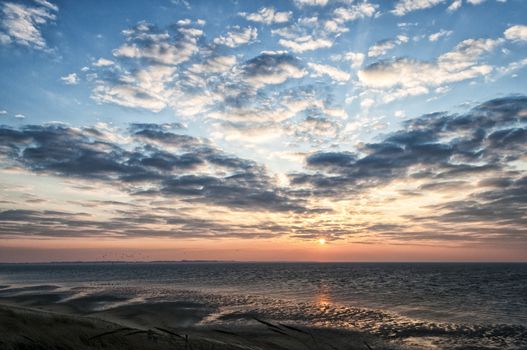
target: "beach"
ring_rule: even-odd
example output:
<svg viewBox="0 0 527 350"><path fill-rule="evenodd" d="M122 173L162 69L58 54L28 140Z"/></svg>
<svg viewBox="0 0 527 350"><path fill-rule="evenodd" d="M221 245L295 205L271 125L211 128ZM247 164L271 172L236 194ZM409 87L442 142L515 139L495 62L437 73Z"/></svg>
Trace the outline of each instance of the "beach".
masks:
<svg viewBox="0 0 527 350"><path fill-rule="evenodd" d="M0 347L5 350L28 349L98 349L102 348L115 349L193 349L197 350L276 349L399 349L394 345L389 345L378 338L355 332L339 330L317 329L281 324L275 324L262 320L255 320L256 325L232 328L222 327L198 327L195 322L203 315L184 304L178 305L139 305L91 315L76 315L49 311L49 307L32 308L16 306L9 302L4 301L0 306Z"/></svg>
<svg viewBox="0 0 527 350"><path fill-rule="evenodd" d="M523 289L527 274L527 265L377 264L339 264L189 263L77 263L73 264L0 264L0 336L2 349L175 349L372 349L503 349L512 350L527 348L527 331ZM497 281L486 289L480 287L490 275Z"/></svg>

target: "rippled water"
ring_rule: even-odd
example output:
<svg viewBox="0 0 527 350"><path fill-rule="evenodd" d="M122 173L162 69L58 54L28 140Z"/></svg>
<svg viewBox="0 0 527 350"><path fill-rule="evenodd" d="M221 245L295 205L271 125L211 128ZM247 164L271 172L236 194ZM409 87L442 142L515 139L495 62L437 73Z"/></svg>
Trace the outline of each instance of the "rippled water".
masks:
<svg viewBox="0 0 527 350"><path fill-rule="evenodd" d="M378 334L386 338L421 344L428 342L447 348L454 346L486 346L498 348L520 348L527 345L527 264L401 264L389 263L369 264L347 263L162 263L102 264L46 264L0 265L0 283L11 287L33 285L59 285L66 291L64 299L103 293L112 297L106 302L98 302L98 307L111 307L132 302L155 302L181 300L198 301L215 307L217 311L203 322L242 322L256 315L280 321L298 322L312 325L359 329Z"/></svg>

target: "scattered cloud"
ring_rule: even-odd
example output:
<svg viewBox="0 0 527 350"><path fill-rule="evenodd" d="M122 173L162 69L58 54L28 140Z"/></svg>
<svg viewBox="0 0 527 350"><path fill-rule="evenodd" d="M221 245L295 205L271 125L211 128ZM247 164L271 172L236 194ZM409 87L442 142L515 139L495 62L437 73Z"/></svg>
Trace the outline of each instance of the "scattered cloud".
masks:
<svg viewBox="0 0 527 350"><path fill-rule="evenodd" d="M450 36L453 32L454 31L449 31L441 29L440 31L429 35L428 38L430 42L435 42L441 38L444 37Z"/></svg>
<svg viewBox="0 0 527 350"><path fill-rule="evenodd" d="M298 7L311 6L322 6L320 7L327 5L328 1L329 0L294 0L294 2Z"/></svg>
<svg viewBox="0 0 527 350"><path fill-rule="evenodd" d="M398 45L400 45L409 41L408 37L404 35L400 35L395 39L389 39L381 41L372 46L368 50L368 57L376 57L384 55L390 50L394 48Z"/></svg>
<svg viewBox="0 0 527 350"><path fill-rule="evenodd" d="M67 75L60 78L66 85L76 85L79 83L79 79L76 73L71 73Z"/></svg>
<svg viewBox="0 0 527 350"><path fill-rule="evenodd" d="M156 63L170 65L176 65L187 60L198 51L197 39L204 34L200 29L190 28L178 28L176 35L172 35L167 31L160 30L155 26L147 22L140 22L138 25L131 29L122 32L126 39L126 43L113 51L113 55L118 58L139 59L144 59Z"/></svg>
<svg viewBox="0 0 527 350"><path fill-rule="evenodd" d="M487 75L492 72L493 67L487 64L480 64L479 59L482 55L491 51L501 43L501 39L467 39L458 44L454 50L441 55L434 62L425 62L407 58L398 58L391 60L376 62L358 72L359 80L368 87L384 89L393 89L384 98L386 102L407 96L428 93L430 87L436 87L444 84L461 81Z"/></svg>
<svg viewBox="0 0 527 350"><path fill-rule="evenodd" d="M285 23L289 21L292 15L292 11L287 11L281 12L277 11L272 7L263 7L254 13L250 13L242 12L238 14L250 21L266 24L268 25L278 23Z"/></svg>
<svg viewBox="0 0 527 350"><path fill-rule="evenodd" d="M41 50L48 50L47 44L42 34L42 27L55 21L58 10L57 6L47 1L37 1L38 6L18 4L19 3L5 2L1 5L2 16L0 19L0 43L4 44L8 44L12 42L25 46Z"/></svg>
<svg viewBox="0 0 527 350"><path fill-rule="evenodd" d="M413 11L425 9L433 7L437 5L445 2L447 0L401 0L397 2L392 12L393 13L398 16L402 16L408 13Z"/></svg>
<svg viewBox="0 0 527 350"><path fill-rule="evenodd" d="M325 38L318 38L316 39L310 36L305 37L294 40L280 39L279 44L295 52L301 53L307 51L311 51L323 48L329 48L333 46L333 42L329 39Z"/></svg>
<svg viewBox="0 0 527 350"><path fill-rule="evenodd" d="M351 67L353 68L357 68L361 67L365 59L365 55L363 53L355 52L350 51L343 54L335 55L334 55L330 58L334 61L338 61L343 60L351 62Z"/></svg>
<svg viewBox="0 0 527 350"><path fill-rule="evenodd" d="M301 211L305 210L299 201L289 198L278 188L273 185L272 179L266 174L264 168L251 161L229 155L211 146L207 141L169 131L160 125L152 124L132 125L130 136L138 145L132 152L108 139L104 133L95 128L75 129L60 125L38 126L26 126L20 129L0 128L1 142L0 151L14 162L33 172L60 176L119 184L124 190L134 195L176 198L191 203L199 203L230 207L237 210L246 210L257 209L275 211Z"/></svg>
<svg viewBox="0 0 527 350"><path fill-rule="evenodd" d="M103 58L99 58L96 62L93 63L93 66L99 67L103 67L110 66L115 64L115 62L111 60Z"/></svg>
<svg viewBox="0 0 527 350"><path fill-rule="evenodd" d="M330 77L332 79L339 82L344 82L349 80L350 78L350 74L340 70L332 66L328 65L319 64L313 63L308 63L309 67L313 69L316 74L316 75L320 76L321 75L326 75Z"/></svg>
<svg viewBox="0 0 527 350"><path fill-rule="evenodd" d="M271 84L272 85L280 84L291 78L298 79L306 75L308 73L303 69L299 60L293 56L286 54L276 54L264 53L246 62L243 66L244 75L247 82L248 82L256 87L260 87Z"/></svg>
<svg viewBox="0 0 527 350"><path fill-rule="evenodd" d="M510 27L504 32L504 34L505 38L509 40L520 41L527 41L527 26L525 25L515 25Z"/></svg>
<svg viewBox="0 0 527 350"><path fill-rule="evenodd" d="M224 45L228 47L233 48L252 42L257 39L258 33L256 28L250 27L242 28L238 26L234 26L232 31L227 32L224 36L220 36L214 39L214 43L218 45Z"/></svg>

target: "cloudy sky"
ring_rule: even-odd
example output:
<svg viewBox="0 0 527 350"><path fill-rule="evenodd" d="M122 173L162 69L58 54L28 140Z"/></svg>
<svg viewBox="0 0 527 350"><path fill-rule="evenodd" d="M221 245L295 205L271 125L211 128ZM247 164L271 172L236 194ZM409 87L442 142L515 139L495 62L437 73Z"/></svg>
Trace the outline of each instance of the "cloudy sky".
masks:
<svg viewBox="0 0 527 350"><path fill-rule="evenodd" d="M518 0L396 0L192 1L188 0L100 1L5 0L0 6L0 261L224 259L246 260L395 261L449 260L527 260L527 2Z"/></svg>

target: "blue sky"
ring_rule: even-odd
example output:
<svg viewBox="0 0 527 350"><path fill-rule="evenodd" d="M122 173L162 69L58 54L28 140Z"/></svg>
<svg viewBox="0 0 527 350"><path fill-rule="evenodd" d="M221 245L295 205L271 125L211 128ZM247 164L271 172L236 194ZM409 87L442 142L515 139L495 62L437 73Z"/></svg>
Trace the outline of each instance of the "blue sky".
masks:
<svg viewBox="0 0 527 350"><path fill-rule="evenodd" d="M399 159L390 159L377 168L365 169L362 164L376 156L380 146L393 145L395 135L413 135L430 113L441 112L453 120L466 116L479 123L478 114L491 118L493 127L482 126L487 148L491 135L512 128L524 131L523 98L527 84L527 3L519 0L401 0L397 1L327 0L267 1L108 1L72 2L39 0L31 1L7 1L0 3L0 122L4 131L0 179L12 193L4 193L2 208L10 225L2 234L23 239L29 234L18 226L48 215L45 211L83 213L119 230L115 219L123 209L85 204L102 197L107 186L122 203L135 203L151 216L164 200L174 208L184 208L186 220L196 220L208 209L229 217L220 223L196 225L209 236L230 236L215 232L247 231L247 236L295 240L327 238L328 242L373 242L385 244L407 242L408 232L420 232L425 236L417 242L449 244L489 244L489 240L461 226L445 236L423 234L446 223L430 217L430 208L440 208L448 215L449 206L464 200L486 205L487 186L465 186L497 178L508 178L512 187L522 189L525 172L524 140L493 151L494 158L480 155L468 159L457 140L472 141L465 129L430 131L428 145L449 147L452 153L431 163L414 153ZM195 184L201 193L168 190L171 182L206 177L224 184L241 175L259 179L242 185L255 190L252 201L233 203L205 184ZM174 234L193 240L179 226L159 217L137 225L165 237ZM524 230L511 241L510 232L521 229L525 218L521 215L494 230L504 248L517 240L527 242ZM94 236L104 235L85 221L67 227L60 237L77 237L79 224ZM492 167L492 170L440 177L448 167ZM90 149L89 155L49 154L67 137L63 147ZM98 188L84 193L59 193L51 189L91 186L96 182ZM501 113L517 112L514 125L497 123ZM299 228L299 220L315 225L317 233ZM27 148L45 152L37 158L26 157ZM171 134L187 138L176 146ZM27 212L14 220L10 213L18 210ZM78 164L85 160L93 163L82 171ZM517 198L516 208L526 205L523 198ZM419 201L407 195L419 191ZM250 219L239 220L250 209ZM42 237L50 234L39 225ZM237 162L235 167L218 160ZM490 224L481 218L480 227ZM429 194L423 188L436 188Z"/></svg>

